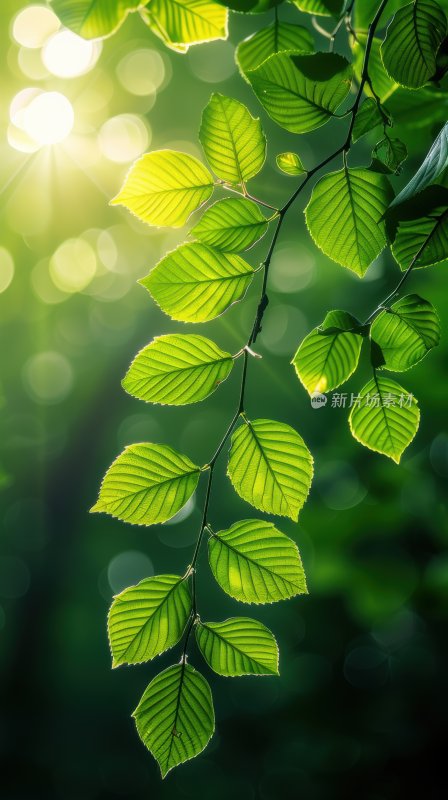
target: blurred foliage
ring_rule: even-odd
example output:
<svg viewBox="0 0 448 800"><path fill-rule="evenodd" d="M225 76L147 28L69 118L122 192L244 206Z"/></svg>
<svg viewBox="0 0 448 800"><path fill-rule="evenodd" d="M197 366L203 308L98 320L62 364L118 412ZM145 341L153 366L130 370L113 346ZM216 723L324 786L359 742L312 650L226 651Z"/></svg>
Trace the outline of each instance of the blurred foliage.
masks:
<svg viewBox="0 0 448 800"><path fill-rule="evenodd" d="M1 7L2 91L2 108L0 307L2 334L0 417L0 599L2 712L1 716L2 790L5 799L105 800L141 798L278 798L390 800L423 790L430 797L441 797L436 781L447 717L445 624L448 610L446 377L447 339L406 380L425 408L419 433L400 466L365 450L351 438L344 408L312 408L289 363L300 339L322 320L329 304L366 315L396 282L400 271L389 255L380 256L363 283L313 248L299 207L291 213L273 262L269 309L258 344L264 358L250 374L247 406L260 416L278 417L303 431L316 459L316 478L299 526L284 521L282 529L300 545L311 594L287 604L260 609L259 617L276 633L282 655L279 678L213 679L218 731L205 754L160 784L156 765L136 739L129 714L151 677L173 659L165 654L157 664L112 672L104 622L112 594L152 573L183 570L196 535L201 497L172 525L144 530L87 514L103 471L124 445L141 440L170 443L202 464L227 422L239 379L235 373L205 405L183 409L147 408L119 388L132 355L158 334L177 330L135 282L185 235L147 228L119 209L107 207L133 159L148 148L173 147L197 155L196 136L202 111L213 89L238 98L258 114L254 98L234 68L233 47L264 18L232 16L229 42L209 43L182 55L169 51L131 16L113 39L90 53L92 69L74 77L58 76L47 50L29 46L14 21L23 6L15 0L4 0ZM53 147L16 149L18 133L10 130L10 102L26 88L63 93L75 110L71 136ZM286 201L291 183L277 171L275 154L298 149L296 136L283 131L264 116L269 144L268 165L253 190L276 204ZM408 108L396 133L406 143L411 158L393 185L401 188L415 171L434 137L420 105L412 116ZM216 342L230 351L246 336L256 305L256 288L251 300L214 323ZM444 265L415 273L411 288L436 304L446 332L448 311ZM247 512L221 471L213 495L213 512L223 528ZM209 619L233 615L239 607L201 569L198 598L207 597ZM307 165L326 153L333 136L332 123L300 142L300 156ZM356 393L369 372L368 363L346 389ZM430 97L428 103L446 117L440 100ZM253 264L263 256L263 245L256 245ZM362 160L376 140L366 138Z"/></svg>

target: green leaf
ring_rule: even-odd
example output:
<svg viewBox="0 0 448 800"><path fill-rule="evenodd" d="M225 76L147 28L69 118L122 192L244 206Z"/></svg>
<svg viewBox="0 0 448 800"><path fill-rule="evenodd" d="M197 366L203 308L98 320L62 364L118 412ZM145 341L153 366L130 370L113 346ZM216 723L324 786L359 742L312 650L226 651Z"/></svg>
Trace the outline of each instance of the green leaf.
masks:
<svg viewBox="0 0 448 800"><path fill-rule="evenodd" d="M202 336L189 334L185 335L174 334L156 337L153 342L140 351L132 363L122 383L124 389L131 395L147 402L175 405L183 405L203 400L215 391L219 384L227 378L234 364L232 355L222 350L212 341Z"/></svg>
<svg viewBox="0 0 448 800"><path fill-rule="evenodd" d="M112 464L103 479L97 503L92 507L91 512L103 512L129 523L144 525L150 525L168 520L180 510L195 491L201 471L190 459L166 445L142 443L127 446Z"/></svg>
<svg viewBox="0 0 448 800"><path fill-rule="evenodd" d="M448 190L438 185L428 187L416 197L398 207L400 218L395 239L392 245L392 252L402 270L407 270L412 263L414 268L426 267L448 260Z"/></svg>
<svg viewBox="0 0 448 800"><path fill-rule="evenodd" d="M291 152L286 152L277 155L276 162L279 169L286 174L292 176L298 176L306 173L306 171L299 156L295 153Z"/></svg>
<svg viewBox="0 0 448 800"><path fill-rule="evenodd" d="M244 198L226 198L215 203L205 211L198 223L194 226L190 233L205 244L216 249L228 252L239 252L250 248L265 235L268 228L268 221L254 202Z"/></svg>
<svg viewBox="0 0 448 800"><path fill-rule="evenodd" d="M377 102L372 98L366 98L362 104L356 116L352 136L353 142L357 142L360 138L374 130L380 125L385 124Z"/></svg>
<svg viewBox="0 0 448 800"><path fill-rule="evenodd" d="M392 190L386 177L363 168L345 168L324 176L315 186L309 203L305 210L307 226L316 245L333 260L362 277L369 266L386 246L385 224L383 218L393 196Z"/></svg>
<svg viewBox="0 0 448 800"><path fill-rule="evenodd" d="M350 90L352 78L352 68L345 58L333 53L319 53L308 55L288 55L280 53L272 56L257 68L246 73L248 79L261 104L272 119L282 127L294 133L304 133L317 129L329 121Z"/></svg>
<svg viewBox="0 0 448 800"><path fill-rule="evenodd" d="M217 0L215 1L237 12L253 14L263 13L283 3L285 0Z"/></svg>
<svg viewBox="0 0 448 800"><path fill-rule="evenodd" d="M306 500L311 484L313 473L313 459L301 436L290 426L279 422L262 419L249 421L244 418L244 424L236 430L232 437L228 468L228 475L235 489L240 496L259 510L297 520L299 512Z"/></svg>
<svg viewBox="0 0 448 800"><path fill-rule="evenodd" d="M227 39L228 35L227 24L227 11L215 2L208 0L151 0L146 11L147 15L152 19L160 32L161 38L165 38L170 45L192 45L204 42Z"/></svg>
<svg viewBox="0 0 448 800"><path fill-rule="evenodd" d="M113 658L113 667L123 664L135 664L148 661L175 645L181 637L187 623L191 610L191 596L187 581L177 575L160 575L143 580L135 586L129 587L115 597L110 609L108 619L108 628L109 640Z"/></svg>
<svg viewBox="0 0 448 800"><path fill-rule="evenodd" d="M396 82L391 79L385 70L381 56L381 39L374 37L372 41L368 64L369 77L373 90L382 103L384 103L394 96L399 86ZM357 38L353 42L352 46L354 58L354 71L358 82L360 81L363 67L367 40L367 36L363 34L357 34ZM367 83L364 88L365 93L369 96L373 96L372 90Z"/></svg>
<svg viewBox="0 0 448 800"><path fill-rule="evenodd" d="M104 38L114 33L124 21L129 12L137 10L143 0L51 0L51 8L59 18L64 26L86 39Z"/></svg>
<svg viewBox="0 0 448 800"><path fill-rule="evenodd" d="M192 212L209 199L213 192L214 184L213 177L200 161L191 155L170 150L162 150L149 153L137 160L131 168L118 195L111 201L110 205L123 205L142 221L150 225L159 226L181 227L185 224Z"/></svg>
<svg viewBox="0 0 448 800"><path fill-rule="evenodd" d="M401 386L387 377L375 375L363 388L360 393L360 402L352 407L349 419L350 428L354 438L373 451L378 452L389 457L398 464L404 451L413 439L418 429L420 416L415 398L407 393Z"/></svg>
<svg viewBox="0 0 448 800"><path fill-rule="evenodd" d="M436 57L438 49L446 34L447 22L444 12L437 3L432 0L415 0L397 11L388 27L386 37L381 48L381 53L384 65L391 78L402 86L412 89L417 89L423 86L436 72Z"/></svg>
<svg viewBox="0 0 448 800"><path fill-rule="evenodd" d="M159 764L162 776L165 777L171 769L194 757L204 750L214 731L214 712L211 691L208 683L198 671L184 661L170 667L155 677L145 691L137 708L133 713L140 738Z"/></svg>
<svg viewBox="0 0 448 800"><path fill-rule="evenodd" d="M255 69L272 55L281 52L312 52L314 48L313 38L310 32L303 26L277 21L268 27L263 28L242 41L237 47L235 57L240 70L243 75L249 70Z"/></svg>
<svg viewBox="0 0 448 800"><path fill-rule="evenodd" d="M410 368L420 361L431 349L439 344L441 334L439 318L435 309L431 303L415 294L411 294L402 298L380 313L373 322L371 328L371 339L379 346L384 361L383 365L385 369L396 371L404 371Z"/></svg>
<svg viewBox="0 0 448 800"><path fill-rule="evenodd" d="M372 152L372 163L369 169L386 174L397 174L400 172L402 163L406 160L408 154L406 145L398 139L386 137L376 144Z"/></svg>
<svg viewBox="0 0 448 800"><path fill-rule="evenodd" d="M297 6L300 10L310 14L324 16L338 16L341 14L344 7L345 0L292 0L293 4Z"/></svg>
<svg viewBox="0 0 448 800"><path fill-rule="evenodd" d="M421 192L428 186L436 182L448 166L448 123L446 123L438 135L424 161L420 168L411 180L397 196L391 204L391 207L397 206Z"/></svg>
<svg viewBox="0 0 448 800"><path fill-rule="evenodd" d="M367 30L379 7L378 0L363 0L360 2L354 2L354 8L353 23L356 31L363 30L367 31ZM395 13L395 11L403 5L403 0L388 0L386 10L389 15ZM386 22L387 18L385 13L381 19L382 26Z"/></svg>
<svg viewBox="0 0 448 800"><path fill-rule="evenodd" d="M200 243L183 244L162 259L159 263L140 283L147 288L153 298L163 311L176 320L187 322L205 322L215 318L225 311L229 306L243 297L254 275L254 269L238 255L224 254Z"/></svg>
<svg viewBox="0 0 448 800"><path fill-rule="evenodd" d="M245 106L238 101L215 92L203 112L199 137L208 162L218 177L232 184L243 184L258 173L264 165L266 154L266 141L259 119L253 117Z"/></svg>
<svg viewBox="0 0 448 800"><path fill-rule="evenodd" d="M294 541L276 529L272 523L253 519L235 523L229 529L213 534L209 540L209 559L212 572L218 583L225 592L238 601L259 604L270 603L307 593L305 574L297 547Z"/></svg>
<svg viewBox="0 0 448 800"><path fill-rule="evenodd" d="M278 675L278 647L275 639L270 630L258 621L249 618L235 617L218 623L208 622L200 622L196 629L196 637L199 648L210 668L220 675L227 677L247 675Z"/></svg>
<svg viewBox="0 0 448 800"><path fill-rule="evenodd" d="M351 331L359 327L360 323L346 311L330 311L326 316L322 325L316 328L303 340L294 357L293 362L298 377L310 395L316 392L327 392L336 388L346 381L355 370L358 364L362 343L362 336Z"/></svg>

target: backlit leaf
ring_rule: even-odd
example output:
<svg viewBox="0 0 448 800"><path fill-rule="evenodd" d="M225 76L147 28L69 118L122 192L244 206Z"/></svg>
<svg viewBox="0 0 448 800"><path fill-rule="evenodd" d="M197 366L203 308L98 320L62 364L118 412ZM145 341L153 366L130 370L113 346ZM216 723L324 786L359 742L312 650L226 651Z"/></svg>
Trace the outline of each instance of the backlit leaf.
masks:
<svg viewBox="0 0 448 800"><path fill-rule="evenodd" d="M356 116L352 136L354 142L355 142L365 135L376 129L380 125L384 124L384 121L379 109L376 101L372 98L366 98L362 104Z"/></svg>
<svg viewBox="0 0 448 800"><path fill-rule="evenodd" d="M147 288L153 298L163 311L178 321L191 322L205 322L218 316L234 303L243 297L254 275L253 268L239 256L231 254L224 254L201 243L184 244L163 258L159 263L140 283Z"/></svg>
<svg viewBox="0 0 448 800"><path fill-rule="evenodd" d="M395 239L392 246L392 252L402 270L407 270L412 263L414 268L426 267L448 260L448 190L440 186L430 186L410 201L398 207L401 212Z"/></svg>
<svg viewBox="0 0 448 800"><path fill-rule="evenodd" d="M126 589L115 597L110 609L108 619L108 632L114 667L120 664L135 664L151 660L178 642L187 623L191 608L191 597L187 581L177 575L162 575L148 578Z"/></svg>
<svg viewBox="0 0 448 800"><path fill-rule="evenodd" d="M268 228L268 221L254 202L244 198L226 198L215 203L206 210L199 221L191 230L191 235L211 247L227 252L240 252L253 246L266 232Z"/></svg>
<svg viewBox="0 0 448 800"><path fill-rule="evenodd" d="M150 225L159 226L181 227L185 224L192 212L209 199L213 191L214 181L212 176L199 160L187 154L170 150L162 150L149 153L137 160L131 168L118 195L111 201L111 205L123 205L142 221Z"/></svg>
<svg viewBox="0 0 448 800"><path fill-rule="evenodd" d="M346 381L355 370L358 364L362 343L362 336L352 331L359 326L359 322L345 311L331 311L326 316L322 325L316 328L303 340L294 357L293 362L298 377L311 396L315 392L326 392L336 388Z"/></svg>
<svg viewBox="0 0 448 800"><path fill-rule="evenodd" d="M361 2L354 2L354 13L352 16L354 26L356 31L361 30L367 31L368 28L378 8L378 0L361 0ZM381 19L381 24L383 25L388 21L388 17L403 5L403 0L388 0L386 10Z"/></svg>
<svg viewBox="0 0 448 800"><path fill-rule="evenodd" d="M150 344L141 350L132 363L122 383L124 389L130 394L147 402L177 405L198 402L208 397L229 374L233 366L233 357L228 353L223 351L212 341L204 337L190 334L186 335L173 334L158 337Z"/></svg>
<svg viewBox="0 0 448 800"><path fill-rule="evenodd" d="M397 383L384 375L376 375L363 388L360 393L360 402L353 405L349 418L350 428L353 436L361 443L373 451L378 452L389 457L398 464L404 451L413 439L418 429L420 414L415 398Z"/></svg>
<svg viewBox="0 0 448 800"><path fill-rule="evenodd" d="M196 628L196 637L199 648L211 669L218 674L229 677L247 675L278 675L278 649L276 641L271 631L260 622L249 618L235 617L221 622L200 622Z"/></svg>
<svg viewBox="0 0 448 800"><path fill-rule="evenodd" d="M391 98L392 98L400 87L386 72L381 56L381 40L377 37L373 37L369 59L369 78L375 93L383 104ZM367 39L367 35L358 32L356 39L352 44L354 59L354 70L357 80L360 81L363 67ZM372 96L372 91L369 84L365 84L364 90L367 95Z"/></svg>
<svg viewBox="0 0 448 800"><path fill-rule="evenodd" d="M281 52L312 52L314 48L313 38L310 32L303 26L278 21L273 24L256 32L240 43L236 50L236 60L243 76L249 70L255 69L272 55Z"/></svg>
<svg viewBox="0 0 448 800"><path fill-rule="evenodd" d="M299 156L295 153L291 152L284 152L276 156L276 162L279 169L286 174L292 176L298 176L306 173L306 171Z"/></svg>
<svg viewBox="0 0 448 800"><path fill-rule="evenodd" d="M151 0L145 10L155 23L170 44L177 45L190 45L214 40L227 39L227 11L215 2L208 0Z"/></svg>
<svg viewBox="0 0 448 800"><path fill-rule="evenodd" d="M392 304L390 308L383 310L374 320L371 327L371 339L379 346L384 362L384 368L394 371L403 371L409 369L417 363L434 347L438 345L441 334L439 318L436 311L431 303L415 294L404 297Z"/></svg>
<svg viewBox="0 0 448 800"><path fill-rule="evenodd" d="M350 90L352 78L352 68L345 58L333 53L319 53L307 55L288 55L280 53L271 57L254 70L249 70L246 75L256 95L270 117L282 127L294 133L305 133L320 127L329 121Z"/></svg>
<svg viewBox="0 0 448 800"><path fill-rule="evenodd" d="M428 186L436 182L448 166L448 123L446 123L435 140L423 163L417 172L411 180L397 196L391 204L392 207L402 203L421 192Z"/></svg>
<svg viewBox="0 0 448 800"><path fill-rule="evenodd" d="M305 574L297 547L295 542L276 529L272 523L253 519L235 523L229 529L213 534L209 540L209 559L212 572L222 589L233 598L242 602L259 604L270 603L307 593Z"/></svg>
<svg viewBox="0 0 448 800"><path fill-rule="evenodd" d="M238 101L215 92L203 112L199 137L208 162L218 177L232 184L243 184L258 173L263 166L266 155L266 141L259 119L254 118L243 104Z"/></svg>
<svg viewBox="0 0 448 800"><path fill-rule="evenodd" d="M114 33L120 26L129 12L134 11L141 5L141 0L51 0L52 9L67 28L86 39L104 38Z"/></svg>
<svg viewBox="0 0 448 800"><path fill-rule="evenodd" d="M144 525L150 525L168 520L180 510L195 491L201 471L190 459L166 445L140 443L127 446L109 468L102 482L97 503L92 507L91 512L104 512L129 523Z"/></svg>
<svg viewBox="0 0 448 800"><path fill-rule="evenodd" d="M385 137L375 146L372 152L372 163L369 169L386 174L398 174L401 168L402 163L406 160L408 154L406 145L400 140L395 138Z"/></svg>
<svg viewBox="0 0 448 800"><path fill-rule="evenodd" d="M361 168L345 168L324 176L315 186L310 200L305 212L307 225L315 243L325 254L338 263L350 269L361 277L386 245L385 225L383 218L393 196L392 190L386 176Z"/></svg>
<svg viewBox="0 0 448 800"><path fill-rule="evenodd" d="M240 496L256 508L266 512L296 519L307 498L313 475L313 459L301 436L290 426L279 422L262 419L251 421L243 419L243 423L232 436L228 467L228 474L235 489Z"/></svg>
<svg viewBox="0 0 448 800"><path fill-rule="evenodd" d="M407 88L414 89L422 87L436 73L436 59L437 51L446 34L447 21L444 13L438 4L432 0L414 0L397 11L388 27L386 37L381 48L381 54L385 68L394 81Z"/></svg>
<svg viewBox="0 0 448 800"><path fill-rule="evenodd" d="M145 691L137 708L133 713L140 738L159 764L162 776L165 777L172 768L194 757L204 750L214 731L214 712L211 692L208 683L198 671L183 661L168 668L154 678Z"/></svg>
<svg viewBox="0 0 448 800"><path fill-rule="evenodd" d="M344 8L345 0L292 0L293 4L297 6L300 10L314 15L329 16L338 16Z"/></svg>

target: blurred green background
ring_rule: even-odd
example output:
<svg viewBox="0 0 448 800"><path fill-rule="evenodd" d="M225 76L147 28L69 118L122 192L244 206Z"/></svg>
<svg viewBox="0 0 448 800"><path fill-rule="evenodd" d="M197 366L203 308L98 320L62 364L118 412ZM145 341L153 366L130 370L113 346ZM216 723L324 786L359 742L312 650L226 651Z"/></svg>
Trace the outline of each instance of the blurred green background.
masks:
<svg viewBox="0 0 448 800"><path fill-rule="evenodd" d="M270 17L232 17L229 41L194 47L185 57L166 50L134 16L104 45L84 45L63 37L52 16L21 2L3 0L0 11L2 51L0 301L1 337L0 487L1 771L1 796L7 800L113 800L117 798L277 798L389 800L420 792L433 799L445 796L436 779L445 755L448 585L446 482L448 475L447 393L446 389L448 300L446 266L416 272L407 286L438 306L445 334L441 347L399 381L419 399L422 411L420 431L399 466L361 447L349 434L346 409L313 409L289 362L300 340L332 308L344 308L363 319L396 283L400 271L386 252L361 281L316 251L304 227L301 203L291 211L273 261L269 308L257 346L264 360L250 362L247 413L287 421L301 432L316 458L314 488L297 526L281 519L278 527L298 542L308 577L310 596L256 610L238 606L211 581L204 550L199 567L199 608L204 618L216 620L242 613L261 618L279 638L281 678L226 679L211 675L194 648L190 659L210 680L216 704L217 732L204 754L160 781L156 764L139 741L130 716L150 678L179 658L176 648L149 665L111 670L105 623L112 594L153 573L185 571L199 524L204 487L174 522L146 530L88 514L104 471L125 444L143 440L169 443L199 463L207 462L233 413L238 390L238 370L206 403L175 409L147 406L125 395L119 384L134 354L156 334L198 328L174 324L160 312L137 281L187 233L147 228L107 201L116 193L132 160L150 148L173 147L201 156L196 142L201 112L213 89L234 96L259 113L255 98L235 71L233 45ZM275 154L295 148L310 166L343 139L345 126L328 126L302 140L279 129L261 113L270 144L267 165L251 190L273 204L284 202L296 184L275 169ZM248 336L259 290L254 286L247 300L199 330L235 352ZM230 488L223 459L212 497L211 523L219 529L254 513ZM423 105L404 119L398 133L408 144L412 158L395 185L402 186L433 141ZM62 93L55 98L60 129L51 124L41 91ZM342 391L357 392L370 374L365 353L362 369ZM374 138L352 154L352 163L366 163ZM248 254L250 262L258 265L267 247L266 240ZM438 116L446 119L446 106L438 102Z"/></svg>

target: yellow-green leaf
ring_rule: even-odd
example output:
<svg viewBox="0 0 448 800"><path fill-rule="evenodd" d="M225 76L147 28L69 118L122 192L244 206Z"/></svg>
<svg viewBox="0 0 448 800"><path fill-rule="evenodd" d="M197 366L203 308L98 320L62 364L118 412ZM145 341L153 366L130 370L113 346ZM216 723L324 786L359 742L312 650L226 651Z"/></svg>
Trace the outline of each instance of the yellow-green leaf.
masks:
<svg viewBox="0 0 448 800"><path fill-rule="evenodd" d="M253 246L266 232L268 228L268 221L254 202L244 198L226 198L211 205L203 214L200 220L191 230L191 235L211 247L227 252L240 252Z"/></svg>
<svg viewBox="0 0 448 800"><path fill-rule="evenodd" d="M431 303L415 294L411 294L402 298L380 313L372 323L370 335L372 340L380 349L384 363L380 365L391 371L404 371L410 368L420 361L431 349L439 344L441 334L440 323L436 310Z"/></svg>
<svg viewBox="0 0 448 800"><path fill-rule="evenodd" d="M200 401L209 396L230 373L234 363L231 355L221 349L211 340L201 336L191 334L185 335L174 334L157 337L147 346L140 351L132 363L122 383L124 389L130 394L147 402L174 405L183 405Z"/></svg>
<svg viewBox="0 0 448 800"><path fill-rule="evenodd" d="M254 269L238 255L224 254L201 243L184 244L163 258L155 268L139 282L147 288L153 298L163 311L178 321L191 322L206 322L220 315L231 305L243 297L254 275Z"/></svg>
<svg viewBox="0 0 448 800"><path fill-rule="evenodd" d="M275 639L270 630L259 621L248 618L234 617L221 622L204 622L200 621L196 628L196 637L199 648L210 668L220 675L228 677L247 675L278 675L278 647Z"/></svg>
<svg viewBox="0 0 448 800"><path fill-rule="evenodd" d="M214 185L213 177L203 164L193 156L180 152L169 150L162 150L149 153L137 160L130 170L118 195L111 201L111 205L123 205L145 223L155 226L181 227L186 223L191 213L209 199L213 191Z"/></svg>
<svg viewBox="0 0 448 800"><path fill-rule="evenodd" d="M135 586L127 588L115 597L110 609L108 619L108 632L114 667L123 664L135 664L148 661L176 644L179 640L187 623L191 608L191 598L188 582L178 575L159 575L143 580Z"/></svg>
<svg viewBox="0 0 448 800"><path fill-rule="evenodd" d="M176 766L194 757L204 750L214 731L214 714L212 697L209 685L203 676L183 659L180 663L168 668L154 678L145 691L137 708L133 713L140 738L158 762L163 778Z"/></svg>
<svg viewBox="0 0 448 800"><path fill-rule="evenodd" d="M203 112L199 137L208 162L218 177L231 184L243 184L258 173L263 166L266 155L266 141L259 119L253 117L245 106L238 101L215 92L211 97Z"/></svg>
<svg viewBox="0 0 448 800"><path fill-rule="evenodd" d="M296 519L308 496L313 474L313 459L301 436L290 426L279 422L262 419L251 421L244 419L242 424L232 436L228 467L228 475L237 493L256 508L266 512Z"/></svg>
<svg viewBox="0 0 448 800"><path fill-rule="evenodd" d="M355 370L358 364L362 343L362 336L354 332L359 326L359 322L351 315L343 311L331 311L326 316L322 325L316 328L303 340L294 357L293 362L298 377L311 396L315 392L327 392L336 388L346 381Z"/></svg>
<svg viewBox="0 0 448 800"><path fill-rule="evenodd" d="M306 173L306 171L299 156L295 153L291 152L284 152L276 156L276 162L279 169L284 173L291 176L298 176Z"/></svg>
<svg viewBox="0 0 448 800"><path fill-rule="evenodd" d="M129 12L134 11L142 4L142 0L52 0L51 7L65 26L80 36L86 39L104 38L114 33L120 26Z"/></svg>
<svg viewBox="0 0 448 800"><path fill-rule="evenodd" d="M305 575L297 546L294 541L276 529L272 523L251 519L235 523L228 530L224 530L212 535L209 540L209 558L211 569L216 580L223 590L232 597L241 602L258 604L271 603L290 598L299 594L307 594L307 589Z"/></svg>
<svg viewBox="0 0 448 800"><path fill-rule="evenodd" d="M126 522L142 525L150 525L168 520L180 510L195 491L202 470L188 458L166 445L140 443L128 446L111 465L102 482L98 500L90 512L105 512Z"/></svg>
<svg viewBox="0 0 448 800"><path fill-rule="evenodd" d="M304 133L315 130L329 121L350 90L352 78L352 67L344 57L334 53L319 53L308 55L289 55L280 53L270 57L257 68L246 73L248 79L256 95L270 117L282 127L294 133Z"/></svg>
<svg viewBox="0 0 448 800"><path fill-rule="evenodd" d="M389 457L398 464L403 453L415 436L419 425L420 413L415 398L396 382L385 376L376 375L364 386L359 395L359 402L355 401L350 414L349 422L352 435L361 443L373 451L378 452Z"/></svg>
<svg viewBox="0 0 448 800"><path fill-rule="evenodd" d="M384 175L362 168L345 168L324 176L315 186L309 203L305 210L307 226L316 245L333 260L362 277L369 266L387 244L385 223L383 218L393 197L393 192L387 179Z"/></svg>
<svg viewBox="0 0 448 800"><path fill-rule="evenodd" d="M250 36L239 44L236 51L236 61L244 78L246 72L256 68L273 54L281 52L311 52L315 49L312 35L305 27L285 22L276 22L271 25L258 31Z"/></svg>

